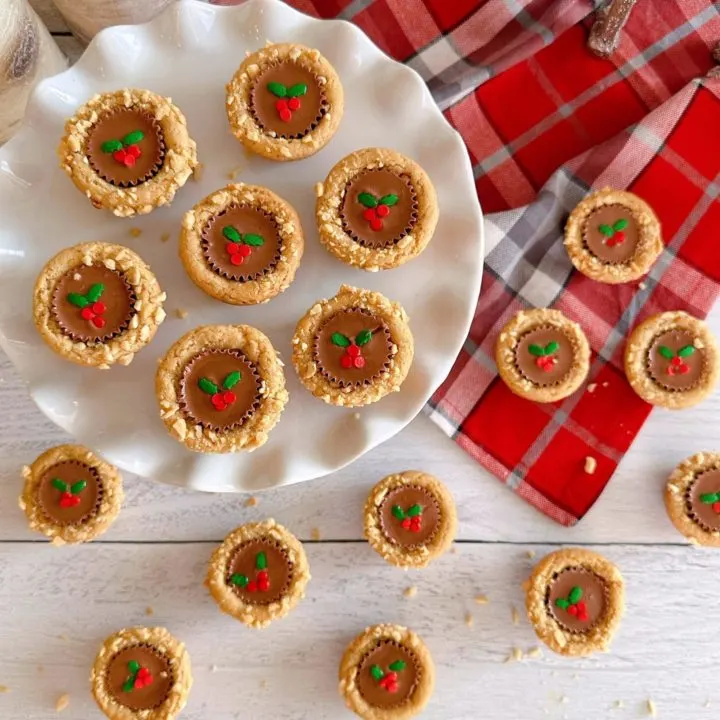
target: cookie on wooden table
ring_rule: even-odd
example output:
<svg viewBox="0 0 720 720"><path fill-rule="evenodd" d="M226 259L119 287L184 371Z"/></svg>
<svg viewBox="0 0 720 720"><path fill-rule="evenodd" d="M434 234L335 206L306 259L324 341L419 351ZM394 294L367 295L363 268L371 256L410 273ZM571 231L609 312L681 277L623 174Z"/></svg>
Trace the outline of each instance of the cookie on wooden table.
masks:
<svg viewBox="0 0 720 720"><path fill-rule="evenodd" d="M574 266L585 275L597 281L614 284L627 282L638 279L647 273L663 249L660 222L651 207L639 197L627 191L604 189L593 193L579 203L569 216L565 230L565 247Z"/></svg>
<svg viewBox="0 0 720 720"><path fill-rule="evenodd" d="M699 403L712 393L717 385L720 368L720 356L716 340L706 323L682 311L673 311L652 315L634 329L627 342L624 359L626 376L634 391L648 403L672 409L682 409Z"/></svg>
<svg viewBox="0 0 720 720"><path fill-rule="evenodd" d="M404 568L422 568L448 550L454 539L457 529L457 518L454 500L446 486L430 474L417 471L407 471L387 476L372 488L364 507L364 534L371 546L389 563Z"/></svg>
<svg viewBox="0 0 720 720"><path fill-rule="evenodd" d="M88 542L103 534L115 520L120 511L124 496L121 474L117 468L104 461L84 446L67 444L54 447L44 452L29 466L23 467L22 473L25 483L18 505L26 514L30 528L51 538L53 545Z"/></svg>
<svg viewBox="0 0 720 720"><path fill-rule="evenodd" d="M269 339L257 329L246 325L200 326L187 333L172 345L158 365L155 386L162 419L171 435L191 450L208 453L220 453L255 450L266 442L269 433L278 421L288 399L282 366Z"/></svg>
<svg viewBox="0 0 720 720"><path fill-rule="evenodd" d="M196 143L189 137L185 116L169 99L147 90L123 89L94 96L67 121L64 135L57 150L61 166L76 186L90 201L94 207L106 209L121 217L145 214L172 201L177 190L184 185L197 164Z"/></svg>
<svg viewBox="0 0 720 720"><path fill-rule="evenodd" d="M336 71L317 50L299 44L271 44L247 56L227 86L226 111L232 132L247 149L271 160L288 161L303 159L319 151L330 141L339 126L343 113L343 89Z"/></svg>
<svg viewBox="0 0 720 720"><path fill-rule="evenodd" d="M183 643L174 638L166 628L135 627L118 631L105 640L95 660L90 677L93 695L102 712L111 720L172 720L178 716L186 704L193 681L189 656Z"/></svg>
<svg viewBox="0 0 720 720"><path fill-rule="evenodd" d="M293 364L301 381L312 394L330 404L351 407L363 406L377 401L389 393L399 390L409 371L414 352L414 346L407 315L400 304L389 300L380 293L343 285L335 297L315 303L299 321L293 339Z"/></svg>
<svg viewBox="0 0 720 720"><path fill-rule="evenodd" d="M434 688L434 667L429 650L415 633L400 625L382 624L369 627L351 642L342 657L339 670L339 690L347 705L356 715L366 720L405 720L420 714L428 703Z"/></svg>
<svg viewBox="0 0 720 720"><path fill-rule="evenodd" d="M241 184L232 184L213 193L202 200L183 216L180 243L180 258L191 280L202 290L214 298L230 304L245 305L266 302L285 290L293 280L303 254L304 244L303 232L298 215L292 206L267 188Z"/></svg>
<svg viewBox="0 0 720 720"><path fill-rule="evenodd" d="M272 622L288 614L304 596L307 584L310 579L309 567L302 543L284 527L270 519L263 522L251 523L239 527L228 535L211 557L205 584L221 610L253 628L264 628Z"/></svg>
<svg viewBox="0 0 720 720"><path fill-rule="evenodd" d="M435 189L427 174L416 162L391 149L367 148L356 151L339 161L332 169L323 183L317 186L316 218L321 241L329 252L345 263L370 271L397 267L420 254L430 241L436 228L439 212Z"/></svg>
<svg viewBox="0 0 720 720"><path fill-rule="evenodd" d="M554 651L560 654L572 656L581 656L607 650L624 611L624 581L617 567L599 554L583 549L569 548L550 553L536 565L526 586L526 606L529 619L538 637Z"/></svg>
<svg viewBox="0 0 720 720"><path fill-rule="evenodd" d="M587 339L581 327L558 310L544 309L532 309L519 311L501 330L496 341L495 356L498 371L502 379L513 393L530 400L546 403L561 400L575 392L585 380L589 371L590 351Z"/></svg>

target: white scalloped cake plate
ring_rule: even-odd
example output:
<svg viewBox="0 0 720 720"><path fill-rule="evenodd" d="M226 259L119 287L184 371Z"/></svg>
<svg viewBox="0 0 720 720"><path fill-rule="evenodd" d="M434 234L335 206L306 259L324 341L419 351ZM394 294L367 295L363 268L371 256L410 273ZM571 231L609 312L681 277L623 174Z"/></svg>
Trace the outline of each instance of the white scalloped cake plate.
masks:
<svg viewBox="0 0 720 720"><path fill-rule="evenodd" d="M482 220L469 161L461 138L444 119L417 73L388 58L358 29L347 22L314 20L274 0L253 0L239 7L215 7L191 0L181 0L147 25L114 27L99 33L75 67L42 83L35 91L21 132L0 150L0 343L30 388L33 400L53 422L127 472L204 491L249 491L308 480L336 471L402 430L415 416L449 372L466 337L479 295L483 252ZM154 371L159 357L184 333L200 324L251 324L267 334L284 360L290 401L266 444L252 453L205 455L190 452L167 434L154 397ZM66 119L93 94L124 87L147 88L173 99L186 116L205 169L200 182L190 179L171 205L139 218L121 219L92 207L58 167L55 151ZM75 365L54 354L41 339L32 322L31 295L35 278L47 260L64 247L91 240L127 244L151 265L168 297L165 307L169 315L151 344L140 352L130 366L101 371ZM298 209L306 236L306 251L292 287L264 306L238 308L214 301L197 289L185 275L176 251L181 215L208 193L229 183L228 172L239 167L237 181L267 185ZM338 160L355 149L370 146L392 147L419 162L431 177L438 193L440 217L435 236L423 254L399 269L375 273L349 268L328 254L319 243L314 221L314 187ZM302 388L290 363L292 334L297 320L317 299L334 295L343 283L379 291L406 307L415 341L415 359L401 390L372 405L355 410L327 406ZM337 69L345 90L345 115L331 143L310 159L292 163L276 163L247 155L229 131L224 109L224 87L247 52L260 48L266 41L295 42L318 48ZM175 317L177 308L189 312L185 320ZM134 239L128 231L136 226L143 233ZM170 242L160 242L162 233L172 233Z"/></svg>

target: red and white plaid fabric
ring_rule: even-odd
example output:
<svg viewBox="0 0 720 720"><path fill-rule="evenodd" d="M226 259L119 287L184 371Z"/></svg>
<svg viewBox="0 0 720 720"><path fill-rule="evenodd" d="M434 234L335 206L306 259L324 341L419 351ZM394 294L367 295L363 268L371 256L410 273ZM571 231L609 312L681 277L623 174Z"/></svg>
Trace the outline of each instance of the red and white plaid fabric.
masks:
<svg viewBox="0 0 720 720"><path fill-rule="evenodd" d="M571 525L583 517L602 491L652 409L633 393L621 370L624 341L630 329L649 314L678 308L704 318L720 290L720 73L713 72L712 48L720 41L720 4L704 0L639 0L623 32L619 50L606 60L593 56L585 46L596 2L581 0L289 0L294 7L317 17L341 17L355 22L386 52L422 74L449 121L464 137L474 168L478 194L486 215L487 254L482 290L471 332L452 371L426 408L430 417L463 448L522 497L560 523ZM572 269L561 242L566 215L590 189L607 186L629 189L650 203L661 219L666 249L643 282L614 286L593 282ZM544 406L515 397L497 377L492 351L499 328L519 309L533 306L554 306L582 325L594 350L589 382L596 384L594 393L584 389L562 402ZM598 459L593 476L583 471L586 456Z"/></svg>

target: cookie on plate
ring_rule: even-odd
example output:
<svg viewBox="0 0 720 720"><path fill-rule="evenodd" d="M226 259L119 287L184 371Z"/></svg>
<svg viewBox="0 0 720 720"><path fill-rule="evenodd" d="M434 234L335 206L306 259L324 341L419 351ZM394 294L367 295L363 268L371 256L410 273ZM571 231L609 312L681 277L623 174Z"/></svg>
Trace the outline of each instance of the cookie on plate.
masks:
<svg viewBox="0 0 720 720"><path fill-rule="evenodd" d="M183 643L172 636L169 631L161 627L134 627L120 630L105 640L95 660L90 677L93 695L102 712L111 720L172 720L178 716L186 704L193 681L189 656Z"/></svg>
<svg viewBox="0 0 720 720"><path fill-rule="evenodd" d="M163 421L172 436L193 451L209 453L222 453L256 449L267 441L269 433L278 421L288 398L282 366L269 339L257 329L246 325L200 326L177 340L160 361L156 375L156 392Z"/></svg>
<svg viewBox="0 0 720 720"><path fill-rule="evenodd" d="M290 161L309 157L324 147L336 132L343 114L343 89L337 74L331 64L316 50L297 44L270 44L264 48L247 56L227 86L226 110L232 132L247 149L271 160Z"/></svg>
<svg viewBox="0 0 720 720"><path fill-rule="evenodd" d="M720 356L717 343L706 323L682 311L673 311L652 315L634 329L627 342L624 359L626 375L634 391L646 402L672 409L681 409L697 404L713 392L717 383L720 369Z"/></svg>
<svg viewBox="0 0 720 720"><path fill-rule="evenodd" d="M584 549L568 548L550 553L535 566L526 588L526 606L529 619L538 637L554 651L562 655L579 656L607 650L624 611L624 581L617 567L599 554Z"/></svg>
<svg viewBox="0 0 720 720"><path fill-rule="evenodd" d="M323 183L317 186L316 218L321 241L330 252L343 262L370 271L397 267L420 254L428 244L434 233L439 213L435 190L427 174L416 162L391 149L367 148L354 152L337 163L332 169Z"/></svg>
<svg viewBox="0 0 720 720"><path fill-rule="evenodd" d="M627 282L638 279L647 273L663 249L660 222L651 207L639 197L627 191L604 189L593 193L579 203L569 216L565 230L565 247L574 266L585 275L597 281L614 284Z"/></svg>
<svg viewBox="0 0 720 720"><path fill-rule="evenodd" d="M434 667L429 650L418 636L410 630L398 625L382 624L369 627L351 642L342 657L339 669L339 690L347 705L356 715L366 720L404 720L414 717L422 712L432 695L434 687Z"/></svg>
<svg viewBox="0 0 720 720"><path fill-rule="evenodd" d="M351 407L363 406L378 401L390 392L399 391L411 365L414 351L413 339L405 311L399 303L392 302L379 293L343 285L335 297L315 303L298 323L293 340L293 364L301 381L312 394L330 404Z"/></svg>
<svg viewBox="0 0 720 720"><path fill-rule="evenodd" d="M22 472L25 483L18 505L26 514L30 528L51 538L52 544L57 546L69 543L89 542L104 533L115 520L120 511L124 497L121 475L117 468L104 461L85 447L78 445L60 445L45 451L29 466L23 467Z"/></svg>
<svg viewBox="0 0 720 720"><path fill-rule="evenodd" d="M77 245L61 251L47 263L37 278L33 295L33 315L35 324L43 339L54 351L66 359L79 364L107 369L113 364L129 365L136 353L151 341L166 316L162 304L166 298L149 266L132 250L119 245L97 242Z"/></svg>
<svg viewBox="0 0 720 720"><path fill-rule="evenodd" d="M441 555L451 546L457 530L457 519L454 501L449 491L438 479L427 473L416 471L406 471L388 476L372 487L364 508L364 534L371 546L389 563L404 568L422 568Z"/></svg>
<svg viewBox="0 0 720 720"><path fill-rule="evenodd" d="M268 626L271 622L288 614L304 596L307 584L310 579L309 567L302 543L284 527L270 519L263 522L251 523L241 526L229 534L211 557L205 584L222 611L234 617L250 627L261 628Z"/></svg>
<svg viewBox="0 0 720 720"><path fill-rule="evenodd" d="M60 164L78 189L88 198L94 207L106 209L121 217L145 214L172 201L177 190L184 185L197 164L196 145L189 135L184 114L168 99L148 90L123 89L94 96L67 121L64 135L58 148Z"/></svg>
<svg viewBox="0 0 720 720"><path fill-rule="evenodd" d="M293 280L303 254L304 242L302 229L298 215L292 206L267 188L241 184L231 184L203 199L184 215L180 243L180 258L191 280L202 290L211 296L229 304L244 305L266 302L285 290Z"/></svg>
<svg viewBox="0 0 720 720"><path fill-rule="evenodd" d="M495 352L497 368L500 376L513 393L530 400L546 403L561 400L576 391L585 380L589 371L590 355L589 345L582 328L558 310L544 309L532 309L519 311L503 328L497 338Z"/></svg>

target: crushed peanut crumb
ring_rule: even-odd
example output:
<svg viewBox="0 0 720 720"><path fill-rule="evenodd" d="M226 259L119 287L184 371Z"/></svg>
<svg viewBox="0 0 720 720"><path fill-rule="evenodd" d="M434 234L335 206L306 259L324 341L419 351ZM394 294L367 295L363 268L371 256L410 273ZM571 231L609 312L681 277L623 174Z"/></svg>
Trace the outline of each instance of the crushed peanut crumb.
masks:
<svg viewBox="0 0 720 720"><path fill-rule="evenodd" d="M509 656L505 659L504 663L507 664L507 663L521 661L523 658L523 653L520 648L514 647Z"/></svg>
<svg viewBox="0 0 720 720"><path fill-rule="evenodd" d="M538 646L534 646L536 647L531 648L526 654L527 657L536 658L542 657L542 649Z"/></svg>
<svg viewBox="0 0 720 720"><path fill-rule="evenodd" d="M520 618L517 608L513 605L511 607L511 616L513 625L517 626L519 624Z"/></svg>
<svg viewBox="0 0 720 720"><path fill-rule="evenodd" d="M596 390L597 386L597 383L590 383L587 387L587 391L590 393L592 393Z"/></svg>
<svg viewBox="0 0 720 720"><path fill-rule="evenodd" d="M236 179L236 178L241 172L242 168L241 166L237 166L229 171L227 174L227 177L232 180Z"/></svg>
<svg viewBox="0 0 720 720"><path fill-rule="evenodd" d="M141 229L137 227L134 227L130 228L129 233L132 237L136 238L140 236L142 233L142 229Z"/></svg>
<svg viewBox="0 0 720 720"><path fill-rule="evenodd" d="M185 319L188 315L188 311L184 310L185 309L178 308L175 312L176 316L180 319Z"/></svg>
<svg viewBox="0 0 720 720"><path fill-rule="evenodd" d="M244 507L253 507L257 505L258 501L256 497L252 496L250 496L244 503Z"/></svg>
<svg viewBox="0 0 720 720"><path fill-rule="evenodd" d="M148 616L152 616L154 613L154 611L152 607L151 606L147 606L145 610L145 614Z"/></svg>
<svg viewBox="0 0 720 720"><path fill-rule="evenodd" d="M212 664L210 668L211 672L215 673L216 672L217 672L219 668L218 667L216 664Z"/></svg>
<svg viewBox="0 0 720 720"><path fill-rule="evenodd" d="M465 613L465 622L466 626L471 627L473 627L474 623L474 618L470 612Z"/></svg>
<svg viewBox="0 0 720 720"><path fill-rule="evenodd" d="M315 541L316 541L320 540L321 536L321 534L319 528L315 527L314 526L311 530L311 539Z"/></svg>
<svg viewBox="0 0 720 720"><path fill-rule="evenodd" d="M528 550L526 553L526 556L530 559L531 559L535 558L536 554L536 551L532 550Z"/></svg>
<svg viewBox="0 0 720 720"><path fill-rule="evenodd" d="M657 717L657 711L656 706L652 699L648 699L646 705L647 703L647 712L649 716L653 717Z"/></svg>
<svg viewBox="0 0 720 720"><path fill-rule="evenodd" d="M607 387L609 386L609 382L607 381L606 381L602 383L602 387Z"/></svg>
<svg viewBox="0 0 720 720"><path fill-rule="evenodd" d="M199 162L196 166L193 171L193 180L197 182L201 181L204 174L205 166L204 164Z"/></svg>
<svg viewBox="0 0 720 720"><path fill-rule="evenodd" d="M487 595L481 594L477 594L474 599L476 604L480 605L484 605L489 603L489 599Z"/></svg>
<svg viewBox="0 0 720 720"><path fill-rule="evenodd" d="M0 694L7 693L11 692L9 687L4 685L0 685Z"/></svg>
<svg viewBox="0 0 720 720"><path fill-rule="evenodd" d="M594 474L597 468L597 461L594 457L588 456L585 460L584 469L585 473L590 475Z"/></svg>
<svg viewBox="0 0 720 720"><path fill-rule="evenodd" d="M266 689L268 686L268 682L266 679L262 679L260 682L260 686L262 689Z"/></svg>
<svg viewBox="0 0 720 720"><path fill-rule="evenodd" d="M559 698L559 702L562 704L568 703L569 702L569 698L567 696L563 695Z"/></svg>
<svg viewBox="0 0 720 720"><path fill-rule="evenodd" d="M624 707L624 702L621 700L616 700L613 707L619 709Z"/></svg>
<svg viewBox="0 0 720 720"><path fill-rule="evenodd" d="M69 706L70 702L70 695L66 693L58 698L56 702L55 707L56 712L61 712L65 710Z"/></svg>
<svg viewBox="0 0 720 720"><path fill-rule="evenodd" d="M162 233L160 238L162 242L167 242L170 238L170 234L169 232L166 232Z"/></svg>
<svg viewBox="0 0 720 720"><path fill-rule="evenodd" d="M638 284L638 288L641 290L645 290L647 287L646 283L642 281Z"/></svg>
<svg viewBox="0 0 720 720"><path fill-rule="evenodd" d="M403 595L406 598L411 598L416 596L417 592L417 587L413 586L409 586L404 590Z"/></svg>

